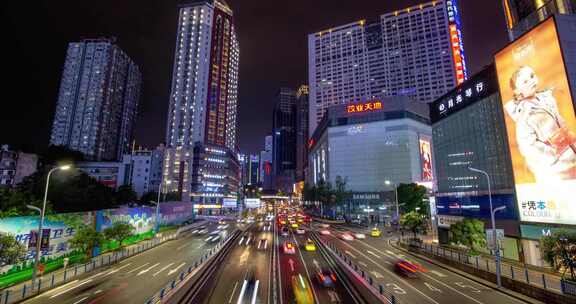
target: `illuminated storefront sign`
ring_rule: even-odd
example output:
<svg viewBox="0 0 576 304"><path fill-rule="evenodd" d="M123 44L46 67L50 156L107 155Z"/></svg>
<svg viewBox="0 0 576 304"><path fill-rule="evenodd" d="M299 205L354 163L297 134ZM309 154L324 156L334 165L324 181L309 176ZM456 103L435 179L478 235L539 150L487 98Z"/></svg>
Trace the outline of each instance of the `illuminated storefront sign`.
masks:
<svg viewBox="0 0 576 304"><path fill-rule="evenodd" d="M429 139L421 137L419 140L420 153L422 173L421 175L422 181L432 181L433 179L432 161L431 144Z"/></svg>
<svg viewBox="0 0 576 304"><path fill-rule="evenodd" d="M432 123L434 123L468 106L489 96L497 92L498 92L497 76L495 74L494 68L492 67L484 70L480 73L477 74L457 88L431 104L430 109L430 115Z"/></svg>
<svg viewBox="0 0 576 304"><path fill-rule="evenodd" d="M457 5L456 0L446 1L447 7L447 11L449 22L449 29L452 52L456 74L457 81L457 85L463 83L467 78L467 74L463 42L461 29L461 25L458 6Z"/></svg>
<svg viewBox="0 0 576 304"><path fill-rule="evenodd" d="M377 111L382 110L382 102L380 101L371 101L369 102L357 104L349 105L346 106L347 113L359 113Z"/></svg>
<svg viewBox="0 0 576 304"><path fill-rule="evenodd" d="M508 46L496 55L495 59L498 76L515 184L519 212L521 221L576 225L576 208L574 208L574 198L576 194L576 119L569 85L554 19L550 18Z"/></svg>
<svg viewBox="0 0 576 304"><path fill-rule="evenodd" d="M209 204L194 204L194 209L221 209L222 207L221 205Z"/></svg>
<svg viewBox="0 0 576 304"><path fill-rule="evenodd" d="M262 204L261 205L261 200L257 198L245 198L245 200L244 200L246 208L253 209L260 208Z"/></svg>
<svg viewBox="0 0 576 304"><path fill-rule="evenodd" d="M223 201L223 207L226 208L236 208L237 206L237 199L235 198L224 198Z"/></svg>

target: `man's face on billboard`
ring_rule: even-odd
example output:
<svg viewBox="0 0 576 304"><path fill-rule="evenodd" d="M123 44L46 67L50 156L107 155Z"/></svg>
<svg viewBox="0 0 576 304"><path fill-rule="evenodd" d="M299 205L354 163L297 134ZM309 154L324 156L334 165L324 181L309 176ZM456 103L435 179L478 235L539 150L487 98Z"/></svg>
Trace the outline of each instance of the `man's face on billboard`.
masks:
<svg viewBox="0 0 576 304"><path fill-rule="evenodd" d="M515 75L515 79L513 79L514 91L515 95L524 98L534 96L537 90L538 84L538 79L533 69L529 67L525 66L520 68Z"/></svg>

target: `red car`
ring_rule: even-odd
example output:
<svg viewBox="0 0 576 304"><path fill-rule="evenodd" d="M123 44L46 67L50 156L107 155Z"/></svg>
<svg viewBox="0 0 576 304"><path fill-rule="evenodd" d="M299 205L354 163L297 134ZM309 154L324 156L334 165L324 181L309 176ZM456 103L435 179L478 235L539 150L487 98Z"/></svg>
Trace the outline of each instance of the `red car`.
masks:
<svg viewBox="0 0 576 304"><path fill-rule="evenodd" d="M295 254L295 246L292 242L286 241L283 245L283 252L286 254Z"/></svg>
<svg viewBox="0 0 576 304"><path fill-rule="evenodd" d="M394 267L396 271L397 272L406 276L413 277L417 277L418 272L426 272L427 270L420 265L416 263L402 259L400 259L395 263Z"/></svg>

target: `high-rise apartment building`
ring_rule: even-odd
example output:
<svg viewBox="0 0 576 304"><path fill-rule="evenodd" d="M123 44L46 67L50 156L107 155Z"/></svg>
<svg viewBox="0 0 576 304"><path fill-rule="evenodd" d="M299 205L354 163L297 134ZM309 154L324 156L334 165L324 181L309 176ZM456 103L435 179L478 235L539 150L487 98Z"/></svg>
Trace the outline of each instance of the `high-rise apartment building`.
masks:
<svg viewBox="0 0 576 304"><path fill-rule="evenodd" d="M141 88L141 74L137 65L115 43L115 39L86 39L79 42L74 42L69 44L65 61L51 135L50 144L66 146L71 149L83 153L86 158L92 160L120 160L125 152L129 151Z"/></svg>
<svg viewBox="0 0 576 304"><path fill-rule="evenodd" d="M239 47L232 10L224 0L189 0L180 2L177 37L166 135L167 151L165 156L164 179L171 180L170 190L180 192L184 201L197 200L217 202L220 198L236 194L239 178L238 170L236 128L238 80Z"/></svg>
<svg viewBox="0 0 576 304"><path fill-rule="evenodd" d="M536 25L550 16L554 14L572 14L576 13L576 0L503 0L504 11L510 39L512 41L535 26Z"/></svg>
<svg viewBox="0 0 576 304"><path fill-rule="evenodd" d="M431 102L465 80L467 76L459 12L456 0L430 2L384 14L375 22L360 21L310 34L308 38L309 62L310 109L309 114L309 135L312 135L329 106L360 102L388 96L409 96L411 100L422 102Z"/></svg>
<svg viewBox="0 0 576 304"><path fill-rule="evenodd" d="M273 139L272 135L267 135L265 138L265 146L264 150L260 152L260 181L262 186L265 190L269 190L273 188L272 180L272 176L273 172L272 166L273 154L272 156L273 144Z"/></svg>
<svg viewBox="0 0 576 304"><path fill-rule="evenodd" d="M307 85L303 85L298 88L296 99L296 181L304 181L305 177L305 170L307 166L308 136L308 118L309 105L308 101L309 97L309 89Z"/></svg>
<svg viewBox="0 0 576 304"><path fill-rule="evenodd" d="M275 188L286 193L292 193L292 186L295 181L296 161L296 91L289 88L281 88L276 97L273 113L273 162L273 175Z"/></svg>

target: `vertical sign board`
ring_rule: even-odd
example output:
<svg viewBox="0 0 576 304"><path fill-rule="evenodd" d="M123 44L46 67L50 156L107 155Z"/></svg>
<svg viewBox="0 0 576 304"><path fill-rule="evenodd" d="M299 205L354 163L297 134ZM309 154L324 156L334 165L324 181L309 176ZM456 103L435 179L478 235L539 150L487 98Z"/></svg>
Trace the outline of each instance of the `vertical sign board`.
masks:
<svg viewBox="0 0 576 304"><path fill-rule="evenodd" d="M422 173L421 176L422 181L429 182L433 180L432 156L430 139L421 135L419 139L419 144L421 164Z"/></svg>
<svg viewBox="0 0 576 304"><path fill-rule="evenodd" d="M455 70L456 72L457 85L461 84L468 78L466 66L463 42L460 17L458 5L456 0L449 0L445 2L447 6L448 23L450 36L450 40Z"/></svg>
<svg viewBox="0 0 576 304"><path fill-rule="evenodd" d="M521 221L576 225L576 165L576 121L572 98L554 18L549 18L505 48L496 55L495 59L513 169L519 211Z"/></svg>

